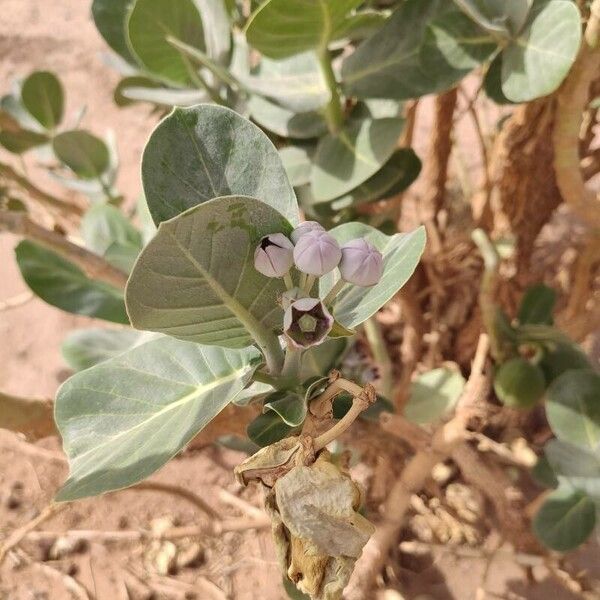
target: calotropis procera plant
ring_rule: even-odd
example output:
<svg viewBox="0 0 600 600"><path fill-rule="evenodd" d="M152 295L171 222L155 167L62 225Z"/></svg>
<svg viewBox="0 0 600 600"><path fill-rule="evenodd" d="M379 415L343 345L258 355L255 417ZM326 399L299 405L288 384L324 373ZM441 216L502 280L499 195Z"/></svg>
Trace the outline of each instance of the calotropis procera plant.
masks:
<svg viewBox="0 0 600 600"><path fill-rule="evenodd" d="M267 447L238 469L243 481L258 479L269 488L268 502L277 533L284 528L294 550L285 554L287 575L315 598L338 598L371 528L357 512L360 498L357 487L324 449L375 399L374 392L327 372L336 362L339 337L349 335L399 291L415 269L425 245L424 229L388 236L362 223L346 223L327 232L317 223L301 223L296 198L274 146L257 127L227 108L209 105L174 110L154 131L143 154L142 175L148 207L159 229L137 259L126 287L127 311L133 327L158 334L145 343L73 376L58 391L55 415L70 463L70 475L57 498L70 500L126 487L150 475L183 447L230 402L257 402L262 412L248 429L252 439ZM326 403L345 390L355 398L349 412L330 429L319 434L310 410L313 402ZM295 489L312 487L312 481L323 483L321 499L312 497L323 512L317 524L303 523ZM310 547L311 564L301 564L298 543ZM348 543L326 544L335 532L346 535ZM331 358L309 356L325 348ZM333 528L329 535L318 536L321 526ZM316 564L321 565L320 577L315 578ZM338 498L332 507L327 495ZM314 575L303 579L302 569Z"/></svg>
<svg viewBox="0 0 600 600"><path fill-rule="evenodd" d="M483 68L485 93L499 104L526 102L550 93L559 87L576 57L582 35L577 4L568 0L513 0L509 2L488 2L484 0L401 0L394 2L364 2L360 0L272 0L248 3L219 0L94 0L92 10L96 26L111 48L119 55L124 76L114 95L119 104L142 100L164 108L208 100L232 108L252 120L281 143L281 155L305 214L332 225L357 218L365 204L397 195L416 179L422 164L412 149L398 146L404 125L404 101L451 89L476 68Z"/></svg>

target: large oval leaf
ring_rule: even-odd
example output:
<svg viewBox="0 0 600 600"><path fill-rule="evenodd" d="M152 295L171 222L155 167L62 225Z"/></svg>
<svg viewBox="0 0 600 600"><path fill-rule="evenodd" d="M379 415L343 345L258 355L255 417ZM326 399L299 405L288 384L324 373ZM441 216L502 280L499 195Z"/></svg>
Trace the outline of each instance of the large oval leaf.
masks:
<svg viewBox="0 0 600 600"><path fill-rule="evenodd" d="M558 438L586 449L595 450L600 444L600 375L588 370L569 370L557 378L548 389L547 396L546 411L551 428Z"/></svg>
<svg viewBox="0 0 600 600"><path fill-rule="evenodd" d="M16 259L23 278L32 291L47 303L68 312L125 324L129 322L125 309L122 291L107 284L90 278L78 267L55 253L30 241L22 241L16 248Z"/></svg>
<svg viewBox="0 0 600 600"><path fill-rule="evenodd" d="M29 113L46 129L54 129L62 120L64 104L64 95L62 85L58 79L53 73L46 71L39 71L33 73L27 77L23 83L21 90L21 97L23 104Z"/></svg>
<svg viewBox="0 0 600 600"><path fill-rule="evenodd" d="M171 338L161 338L142 345L128 352L75 375L60 387L56 400L56 420L70 464L70 476L56 498L61 501L72 500L130 486L152 474L178 452L247 385L261 355L253 348L234 351L175 340Z"/></svg>
<svg viewBox="0 0 600 600"><path fill-rule="evenodd" d="M311 49L326 49L329 41L336 37L338 28L342 28L345 24L347 14L363 2L361 0L266 0L251 17L246 28L246 34L249 44L266 56L273 58L284 58Z"/></svg>
<svg viewBox="0 0 600 600"><path fill-rule="evenodd" d="M142 179L149 209L156 223L172 218L189 208L220 196L243 195L258 198L276 209L294 225L299 221L297 201L276 149L268 138L259 128L230 109L204 104L189 108L177 108L159 124L152 134L144 151L142 162Z"/></svg>
<svg viewBox="0 0 600 600"><path fill-rule="evenodd" d="M127 42L126 24L128 13L134 0L94 0L92 4L92 14L96 27L108 45L118 54L129 63L135 63Z"/></svg>
<svg viewBox="0 0 600 600"><path fill-rule="evenodd" d="M504 50L502 61L502 90L507 98L514 102L526 102L548 94L558 88L569 71L577 55L581 40L581 19L578 8L574 2L562 0L535 0L524 29Z"/></svg>
<svg viewBox="0 0 600 600"><path fill-rule="evenodd" d="M405 99L418 97L450 88L490 55L496 47L492 38L448 0L406 0L392 15L383 27L359 46L356 51L345 59L342 68L342 81L348 95L364 98L388 98Z"/></svg>
<svg viewBox="0 0 600 600"><path fill-rule="evenodd" d="M332 200L354 189L372 176L389 160L397 146L398 140L405 121L399 118L374 119L357 122L351 122L336 135L329 134L321 138L314 156L311 177L312 192L316 202L322 202Z"/></svg>
<svg viewBox="0 0 600 600"><path fill-rule="evenodd" d="M127 25L130 47L140 63L151 73L164 81L178 85L195 83L195 68L183 54L169 43L169 39L173 38L191 46L204 50L205 46L203 24L197 7L193 0L136 0L130 12Z"/></svg>
<svg viewBox="0 0 600 600"><path fill-rule="evenodd" d="M424 250L426 239L425 228L421 227L409 233L401 233L389 236L368 225L361 223L347 223L334 228L330 232L341 245L355 238L365 238L382 252L384 260L384 272L382 278L375 286L364 288L348 284L341 289L333 303L333 315L340 324L350 329L354 329L374 314L398 292L408 280L414 271ZM339 278L339 273L335 272L322 277L319 284L320 296L323 298Z"/></svg>
<svg viewBox="0 0 600 600"><path fill-rule="evenodd" d="M255 199L240 197L222 197L198 206L175 218L160 225L157 234L142 252L129 279L126 291L127 308L134 327L164 333L181 339L230 347L243 347L257 342L265 346L273 339L273 331L281 329L283 314L276 297L286 290L282 280L263 276L254 267L254 249L262 236L275 232L289 233L292 227L275 209Z"/></svg>
<svg viewBox="0 0 600 600"><path fill-rule="evenodd" d="M563 484L548 497L536 515L533 522L533 529L537 537L549 548L562 552L571 550L582 544L592 533L596 524L596 508L594 502L584 494L575 490L569 484Z"/></svg>

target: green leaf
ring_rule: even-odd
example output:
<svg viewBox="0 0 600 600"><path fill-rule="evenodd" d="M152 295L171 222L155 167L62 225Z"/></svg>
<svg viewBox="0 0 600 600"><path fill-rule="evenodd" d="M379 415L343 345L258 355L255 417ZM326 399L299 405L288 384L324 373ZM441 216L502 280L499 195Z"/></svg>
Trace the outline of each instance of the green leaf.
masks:
<svg viewBox="0 0 600 600"><path fill-rule="evenodd" d="M551 288L543 284L539 284L528 288L521 301L518 316L519 323L545 324L548 325L553 325L553 313L556 302L556 292Z"/></svg>
<svg viewBox="0 0 600 600"><path fill-rule="evenodd" d="M600 375L588 370L569 370L556 379L549 388L547 394L546 411L548 420L553 431L558 438L582 448L594 450L600 445Z"/></svg>
<svg viewBox="0 0 600 600"><path fill-rule="evenodd" d="M335 29L335 40L351 40L356 41L361 40L371 35L379 29L385 23L387 15L383 12L371 10L365 10L347 16L343 23Z"/></svg>
<svg viewBox="0 0 600 600"><path fill-rule="evenodd" d="M64 340L61 346L62 355L69 367L76 371L83 370L115 357L149 339L153 334L133 330L128 328L120 329L89 328L71 331Z"/></svg>
<svg viewBox="0 0 600 600"><path fill-rule="evenodd" d="M91 207L84 216L80 226L81 234L87 247L97 254L104 255L111 245L118 243L123 245L130 244L138 248L138 253L142 246L141 233L132 225L122 212L112 205L99 203Z"/></svg>
<svg viewBox="0 0 600 600"><path fill-rule="evenodd" d="M263 412L272 411L276 413L286 424L292 427L298 427L304 422L307 412L307 407L304 398L300 395L294 392L284 391L279 391L271 394L265 399Z"/></svg>
<svg viewBox="0 0 600 600"><path fill-rule="evenodd" d="M484 78L484 90L489 99L500 105L509 105L516 104L505 96L502 90L502 53L499 53L490 64Z"/></svg>
<svg viewBox="0 0 600 600"><path fill-rule="evenodd" d="M487 59L496 47L492 37L484 32L455 6L446 0L407 0L392 14L383 27L362 43L355 52L344 60L342 68L342 82L348 95L363 98L384 98L407 99L442 91L451 87L466 75L477 65Z"/></svg>
<svg viewBox="0 0 600 600"><path fill-rule="evenodd" d="M44 128L37 121L25 108L22 103L20 95L20 88L16 92L2 96L0 99L0 119L4 113L13 119L13 127L7 127L3 120L0 120L0 128L15 130L14 124L18 124L22 128L39 133L45 134Z"/></svg>
<svg viewBox="0 0 600 600"><path fill-rule="evenodd" d="M562 441L558 439L552 439L546 445L544 451L550 465L560 480L566 479L573 488L585 493L592 498L600 500L600 446L594 450L584 449Z"/></svg>
<svg viewBox="0 0 600 600"><path fill-rule="evenodd" d="M495 0L454 0L459 7L477 23L484 29L503 38L508 38L512 34L517 35L525 23L534 0L506 0L500 3Z"/></svg>
<svg viewBox="0 0 600 600"><path fill-rule="evenodd" d="M126 23L129 10L134 0L94 0L92 4L92 15L97 29L108 45L128 63L135 64L135 60L132 55L127 42Z"/></svg>
<svg viewBox="0 0 600 600"><path fill-rule="evenodd" d="M279 150L279 154L291 184L294 186L300 186L308 183L312 166L311 159L314 147L306 146L296 146L290 145Z"/></svg>
<svg viewBox="0 0 600 600"><path fill-rule="evenodd" d="M176 454L240 392L249 380L260 358L259 353L253 349L235 351L183 342L169 338L161 338L146 343L123 354L77 374L62 385L57 394L55 416L70 466L69 478L56 497L60 501L72 500L127 487L149 476Z"/></svg>
<svg viewBox="0 0 600 600"><path fill-rule="evenodd" d="M67 166L79 177L86 179L98 179L106 172L110 165L110 155L108 147L102 140L86 131L82 130L72 130L60 134L53 138L52 143L54 152L59 160Z"/></svg>
<svg viewBox="0 0 600 600"><path fill-rule="evenodd" d="M105 283L91 279L78 267L50 250L28 241L22 241L16 248L16 258L23 278L32 291L47 303L68 312L125 324L129 322L125 309L122 291Z"/></svg>
<svg viewBox="0 0 600 600"><path fill-rule="evenodd" d="M403 148L396 151L388 161L378 172L362 184L347 194L331 201L331 207L337 211L353 206L377 200L383 197L391 197L403 191L416 180L421 170L421 161L411 148Z"/></svg>
<svg viewBox="0 0 600 600"><path fill-rule="evenodd" d="M404 126L404 119L389 118L350 123L336 135L329 134L321 138L314 156L311 177L312 192L317 202L329 201L349 192L372 177L390 158L396 149L399 137Z"/></svg>
<svg viewBox="0 0 600 600"><path fill-rule="evenodd" d="M547 382L550 383L565 372L572 369L587 369L592 370L592 366L589 360L583 351L575 343L561 343L545 350L539 365L543 372Z"/></svg>
<svg viewBox="0 0 600 600"><path fill-rule="evenodd" d="M345 24L346 15L360 4L363 0L266 0L252 15L246 27L246 36L249 44L266 56L273 58L283 58L312 49L325 50L329 42L336 37L336 30Z"/></svg>
<svg viewBox="0 0 600 600"><path fill-rule="evenodd" d="M438 368L421 374L411 385L410 395L404 413L407 419L419 424L431 423L440 419L454 407L463 391L466 381L458 371L446 368Z"/></svg>
<svg viewBox="0 0 600 600"><path fill-rule="evenodd" d="M35 147L41 146L48 143L49 139L47 135L23 129L12 131L5 129L0 132L0 145L10 152L17 154L21 154Z"/></svg>
<svg viewBox="0 0 600 600"><path fill-rule="evenodd" d="M119 242L115 242L107 248L104 254L104 257L111 265L125 273L129 274L133 268L136 260L139 255L141 249L139 245L127 242L123 243Z"/></svg>
<svg viewBox="0 0 600 600"><path fill-rule="evenodd" d="M248 110L251 118L263 128L285 138L307 139L319 137L327 131L327 125L321 114L315 111L297 113L282 107L259 96L253 94L248 103Z"/></svg>
<svg viewBox="0 0 600 600"><path fill-rule="evenodd" d="M262 447L270 445L290 435L294 428L286 424L275 411L269 411L259 415L247 426L247 434L251 441Z"/></svg>
<svg viewBox="0 0 600 600"><path fill-rule="evenodd" d="M253 255L258 241L265 235L276 232L290 233L292 227L275 209L256 199L235 196L219 198L193 208L169 221L161 223L157 233L141 253L128 282L126 293L127 308L134 327L163 333L186 340L238 348L257 342L263 345L272 342L273 332L281 329L283 313L276 299L286 289L281 279L267 278L255 270Z"/></svg>
<svg viewBox="0 0 600 600"><path fill-rule="evenodd" d="M187 57L169 43L168 38L171 37L201 50L205 49L203 24L198 8L193 0L136 0L129 14L127 25L130 48L140 63L153 75L165 82L177 85L187 85L196 82L195 70Z"/></svg>
<svg viewBox="0 0 600 600"><path fill-rule="evenodd" d="M142 179L149 209L156 223L172 218L189 208L220 196L237 195L256 197L275 208L294 225L299 222L297 201L276 149L266 135L256 126L229 109L211 105L200 105L186 109L177 108L156 127L146 146L142 160Z"/></svg>
<svg viewBox="0 0 600 600"><path fill-rule="evenodd" d="M333 303L333 316L345 327L353 329L373 315L397 293L408 280L414 271L424 250L426 239L425 229L421 227L409 233L401 233L389 236L368 225L361 223L347 223L336 227L329 232L342 245L350 240L364 237L383 253L384 271L381 280L375 285L369 288L363 288L349 284L345 285L338 294ZM320 279L319 285L320 297L325 297L339 276L331 272Z"/></svg>
<svg viewBox="0 0 600 600"><path fill-rule="evenodd" d="M221 64L226 64L231 48L231 35L229 18L225 4L223 0L194 0L198 7L202 19L205 43L208 56Z"/></svg>
<svg viewBox="0 0 600 600"><path fill-rule="evenodd" d="M243 81L246 87L252 92L268 98L280 106L296 113L302 113L316 110L322 108L330 99L330 92L314 52L306 52L283 60L271 60L263 58L260 63L255 74L244 77Z"/></svg>
<svg viewBox="0 0 600 600"><path fill-rule="evenodd" d="M502 66L502 90L506 97L514 102L527 102L550 93L558 88L568 73L577 55L581 40L581 18L576 3L565 0L535 0L524 29L503 51Z"/></svg>
<svg viewBox="0 0 600 600"><path fill-rule="evenodd" d="M596 509L593 501L584 494L573 489L568 484L563 484L548 497L536 515L533 521L533 531L544 545L554 550L561 552L572 550L586 541L593 531L596 524Z"/></svg>
<svg viewBox="0 0 600 600"><path fill-rule="evenodd" d="M58 79L53 73L46 71L37 71L28 76L22 84L21 93L21 99L23 104L27 110L45 129L52 130L61 122L63 114L64 104L64 95L62 85Z"/></svg>
<svg viewBox="0 0 600 600"><path fill-rule="evenodd" d="M313 377L324 376L328 375L331 370L337 366L348 346L347 338L338 338L336 339L327 339L320 345L309 348L302 354L301 365L300 380L305 381Z"/></svg>
<svg viewBox="0 0 600 600"><path fill-rule="evenodd" d="M531 470L531 474L533 478L539 485L550 489L554 489L558 487L559 483L558 479L546 456L544 455L539 457L537 462Z"/></svg>

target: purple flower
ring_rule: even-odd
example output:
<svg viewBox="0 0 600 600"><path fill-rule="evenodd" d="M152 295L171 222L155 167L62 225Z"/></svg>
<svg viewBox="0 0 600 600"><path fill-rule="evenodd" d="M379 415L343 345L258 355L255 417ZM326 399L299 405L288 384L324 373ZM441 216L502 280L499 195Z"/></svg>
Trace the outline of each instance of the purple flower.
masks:
<svg viewBox="0 0 600 600"><path fill-rule="evenodd" d="M332 328L334 320L332 316L319 299L311 298L303 298L292 303L285 312L284 317L284 332L288 338L296 348L305 348L317 345L323 342Z"/></svg>
<svg viewBox="0 0 600 600"><path fill-rule="evenodd" d="M278 278L282 277L288 273L293 264L293 253L294 247L290 240L281 233L273 233L262 238L255 251L254 258L254 265L256 269L265 276Z"/></svg>
<svg viewBox="0 0 600 600"><path fill-rule="evenodd" d="M294 248L293 254L296 267L301 271L310 275L321 276L333 270L339 264L341 257L341 251L337 242L332 236L325 231L315 229L304 234L300 237Z"/></svg>
<svg viewBox="0 0 600 600"><path fill-rule="evenodd" d="M341 250L342 256L339 267L343 281L363 287L373 286L379 282L383 273L383 258L381 253L373 245L363 238L359 238L350 241L343 245Z"/></svg>
<svg viewBox="0 0 600 600"><path fill-rule="evenodd" d="M323 227L319 223L315 221L305 221L298 226L292 233L290 237L293 243L296 244L302 236L310 232L315 231L325 231Z"/></svg>

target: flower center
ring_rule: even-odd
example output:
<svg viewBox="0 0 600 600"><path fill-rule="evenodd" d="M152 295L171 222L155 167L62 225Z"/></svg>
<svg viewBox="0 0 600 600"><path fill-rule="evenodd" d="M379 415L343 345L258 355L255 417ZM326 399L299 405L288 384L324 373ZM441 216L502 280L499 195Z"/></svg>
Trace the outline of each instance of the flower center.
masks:
<svg viewBox="0 0 600 600"><path fill-rule="evenodd" d="M316 331L317 326L318 322L316 318L308 314L304 314L303 316L298 319L298 323L300 330L304 333L312 333Z"/></svg>

